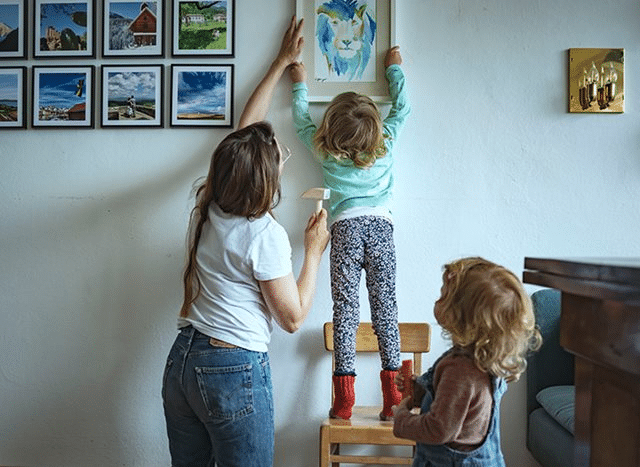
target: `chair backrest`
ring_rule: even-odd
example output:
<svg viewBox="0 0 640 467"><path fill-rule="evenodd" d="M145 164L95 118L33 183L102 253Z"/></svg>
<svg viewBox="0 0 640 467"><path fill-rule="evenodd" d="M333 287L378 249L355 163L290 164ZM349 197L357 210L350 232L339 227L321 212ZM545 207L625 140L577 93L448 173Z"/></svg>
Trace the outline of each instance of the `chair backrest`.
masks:
<svg viewBox="0 0 640 467"><path fill-rule="evenodd" d="M541 332L543 341L540 349L528 358L527 377L527 413L529 414L539 406L536 396L539 391L547 387L561 385L574 385L574 357L562 348L559 341L560 333L561 291L553 289L541 289L531 295L536 322Z"/></svg>
<svg viewBox="0 0 640 467"><path fill-rule="evenodd" d="M400 339L400 351L403 353L409 353L413 354L413 370L414 374L420 374L422 369L422 353L430 352L430 335L431 329L429 324L425 323L399 323ZM379 352L378 341L371 323L364 322L359 324L356 335L356 352ZM333 322L326 322L324 325L324 341L325 349L332 352L332 369L335 370L335 359L333 353L334 348L333 341Z"/></svg>

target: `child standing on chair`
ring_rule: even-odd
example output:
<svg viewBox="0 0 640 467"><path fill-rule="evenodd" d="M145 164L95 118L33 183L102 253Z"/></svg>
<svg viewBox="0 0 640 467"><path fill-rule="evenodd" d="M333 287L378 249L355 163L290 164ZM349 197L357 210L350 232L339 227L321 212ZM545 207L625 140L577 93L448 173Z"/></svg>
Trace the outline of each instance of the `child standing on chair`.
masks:
<svg viewBox="0 0 640 467"><path fill-rule="evenodd" d="M393 146L410 110L405 87L405 78L400 66L402 59L397 46L386 53L385 65L391 100L391 110L383 121L376 105L369 97L352 92L346 92L335 97L328 107L319 128L312 122L309 112L305 70L301 62L290 65L290 74L293 84L293 118L297 134L321 163L325 187L330 189L329 212L332 218L330 266L333 307L334 339L336 366L333 378L335 394L331 417L350 419L355 399L355 335L360 320L359 303L359 287L362 268L366 273L366 284L368 289L372 324L378 338L382 366L381 377L383 401L382 419L389 419L393 416L391 407L401 401L401 396L393 382L400 365L398 315L395 291L396 263L392 219L389 205L393 187Z"/></svg>
<svg viewBox="0 0 640 467"><path fill-rule="evenodd" d="M434 306L434 316L453 344L424 375L405 382L400 374L396 380L401 391L405 384L413 384L413 397L406 398L394 409L394 436L416 440L417 444L413 467L475 466L505 467L500 445L500 402L509 382L517 380L526 368L526 353L540 347L542 337L536 328L531 302L520 281L515 275L503 267L480 258L465 258L446 265L444 269L441 296ZM420 414L410 413L413 407L420 407Z"/></svg>

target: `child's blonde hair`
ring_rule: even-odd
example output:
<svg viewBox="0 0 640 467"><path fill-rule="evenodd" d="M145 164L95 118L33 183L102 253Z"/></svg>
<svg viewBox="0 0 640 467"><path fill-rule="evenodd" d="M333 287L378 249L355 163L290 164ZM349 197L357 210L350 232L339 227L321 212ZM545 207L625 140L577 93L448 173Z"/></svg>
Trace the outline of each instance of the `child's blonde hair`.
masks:
<svg viewBox="0 0 640 467"><path fill-rule="evenodd" d="M478 368L490 374L511 381L517 380L526 368L526 358L528 351L539 349L542 339L540 333L536 327L531 300L519 279L511 272L505 268L479 257L460 259L444 266L442 295L437 304L441 309L438 320L444 330L445 335L450 338L453 344L471 356Z"/></svg>
<svg viewBox="0 0 640 467"><path fill-rule="evenodd" d="M331 102L325 113L321 124L314 137L314 144L318 151L325 156L329 155L339 159L351 159L356 167L361 168L372 166L378 158L384 157L386 150L384 140L382 122L379 110L373 101L367 96L352 92L346 92L336 96Z"/></svg>

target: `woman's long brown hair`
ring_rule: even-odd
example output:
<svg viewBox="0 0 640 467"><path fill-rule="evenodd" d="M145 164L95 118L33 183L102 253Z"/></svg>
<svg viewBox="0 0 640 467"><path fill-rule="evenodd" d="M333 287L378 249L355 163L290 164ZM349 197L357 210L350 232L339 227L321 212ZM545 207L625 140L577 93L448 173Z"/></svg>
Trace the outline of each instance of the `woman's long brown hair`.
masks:
<svg viewBox="0 0 640 467"><path fill-rule="evenodd" d="M217 147L212 156L208 175L204 182L196 191L196 204L191 214L187 259L183 278L184 298L180 313L180 317L186 317L192 305L201 292L201 283L197 271L197 251L205 223L209 220L209 210L213 202L225 213L252 219L260 217L271 211L280 201L280 151L271 126L268 122L259 122L229 134Z"/></svg>

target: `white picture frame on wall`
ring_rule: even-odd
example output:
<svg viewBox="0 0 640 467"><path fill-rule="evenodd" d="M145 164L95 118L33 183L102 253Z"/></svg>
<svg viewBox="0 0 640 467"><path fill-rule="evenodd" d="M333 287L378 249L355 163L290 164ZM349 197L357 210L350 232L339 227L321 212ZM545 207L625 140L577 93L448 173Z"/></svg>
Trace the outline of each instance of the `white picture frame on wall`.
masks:
<svg viewBox="0 0 640 467"><path fill-rule="evenodd" d="M396 0L296 0L296 13L298 20L304 18L303 34L306 43L301 58L307 72L308 98L310 102L328 102L336 95L345 91L352 91L367 95L377 102L390 102L388 84L385 77L384 58L388 49L396 44ZM357 37L355 46L349 42L354 41L353 37ZM344 39L339 38L341 34L345 35Z"/></svg>

